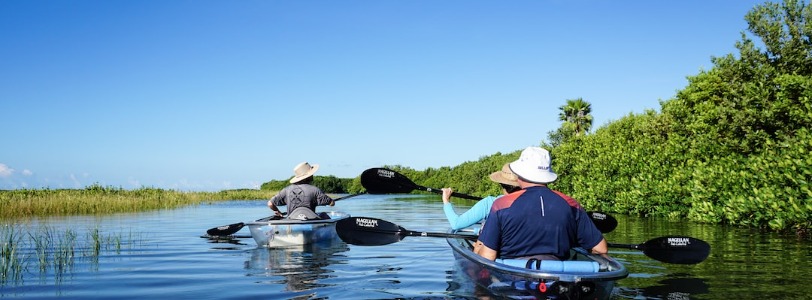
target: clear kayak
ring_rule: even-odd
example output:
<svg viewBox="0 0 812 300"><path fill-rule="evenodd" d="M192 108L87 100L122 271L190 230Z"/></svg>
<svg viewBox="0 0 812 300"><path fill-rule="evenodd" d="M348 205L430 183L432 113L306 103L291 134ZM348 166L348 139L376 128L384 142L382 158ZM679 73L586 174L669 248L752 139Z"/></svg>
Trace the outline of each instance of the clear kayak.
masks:
<svg viewBox="0 0 812 300"><path fill-rule="evenodd" d="M250 230L252 238L256 241L257 245L263 247L284 247L298 245L304 245L337 239L335 227L336 222L349 217L349 214L340 211L321 212L322 216L326 215L328 218L305 220L282 218L266 218L251 222L246 223Z"/></svg>
<svg viewBox="0 0 812 300"><path fill-rule="evenodd" d="M591 254L581 248L572 248L569 260L561 261L506 259L488 260L474 253L472 247L473 243L470 239L450 237L446 239L451 247L455 258L457 270L462 277L473 282L478 290L485 289L489 294L514 299L610 299L616 281L628 277L628 271L623 264L608 256Z"/></svg>

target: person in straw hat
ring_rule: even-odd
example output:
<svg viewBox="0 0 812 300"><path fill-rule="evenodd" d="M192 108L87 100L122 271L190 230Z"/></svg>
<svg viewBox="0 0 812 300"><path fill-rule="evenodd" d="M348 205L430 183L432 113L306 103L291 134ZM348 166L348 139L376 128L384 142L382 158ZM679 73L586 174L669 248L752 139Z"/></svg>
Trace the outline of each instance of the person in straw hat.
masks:
<svg viewBox="0 0 812 300"><path fill-rule="evenodd" d="M550 153L541 147L528 147L522 151L518 160L509 163L509 168L516 176L521 190L501 197L494 201L487 221L480 232L474 252L493 261L498 257L507 258L565 260L573 247L580 247L590 250L594 253L607 253L608 245L602 234L591 220L586 212L578 205L574 205L560 194L547 187L548 183L554 182L558 175L552 170Z"/></svg>
<svg viewBox="0 0 812 300"><path fill-rule="evenodd" d="M287 210L288 218L303 219L319 219L320 217L315 212L316 206L335 205L334 200L317 187L311 184L313 180L313 176L319 168L318 164L311 165L307 162L301 162L293 168L294 175L289 181L291 184L284 188L267 202L267 206L278 216L283 215L277 206L287 205Z"/></svg>
<svg viewBox="0 0 812 300"><path fill-rule="evenodd" d="M443 188L442 200L443 202L443 209L452 229L456 230L468 227L486 219L493 203L497 199L502 196L488 196L480 200L468 210L458 216L449 200L454 189L448 188ZM490 180L499 184L502 188L503 194L508 194L520 189L518 185L517 176L510 171L508 164L505 164L501 170L494 172L489 175Z"/></svg>

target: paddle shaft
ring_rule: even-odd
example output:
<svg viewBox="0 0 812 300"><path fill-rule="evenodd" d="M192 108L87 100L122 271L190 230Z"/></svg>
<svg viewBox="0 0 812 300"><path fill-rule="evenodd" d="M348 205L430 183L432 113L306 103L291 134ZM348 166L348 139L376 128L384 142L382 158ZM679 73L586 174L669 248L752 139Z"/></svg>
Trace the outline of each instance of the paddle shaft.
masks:
<svg viewBox="0 0 812 300"><path fill-rule="evenodd" d="M370 168L361 173L360 179L363 187L371 194L377 194L408 193L415 190L419 190L441 194L443 193L442 189L420 186L404 175L390 169L384 168ZM587 212L591 220L602 233L607 233L613 231L617 225L617 220L610 215L599 212ZM452 192L451 196L473 200L480 200L484 198L455 192Z"/></svg>
<svg viewBox="0 0 812 300"><path fill-rule="evenodd" d="M376 246L385 245L397 242L408 236L440 237L445 238L454 238L477 239L477 235L433 232L421 232L408 230L393 223L380 219L368 217L349 217L336 222L336 232L341 239L350 244L366 246Z"/></svg>
<svg viewBox="0 0 812 300"><path fill-rule="evenodd" d="M624 244L612 243L608 243L608 247L617 248L629 249L636 250L642 250L643 247L642 244Z"/></svg>
<svg viewBox="0 0 812 300"><path fill-rule="evenodd" d="M362 195L367 194L365 193L356 193L358 194L353 194L341 197L332 200L335 202L337 201L346 199Z"/></svg>
<svg viewBox="0 0 812 300"><path fill-rule="evenodd" d="M390 222L375 218L367 217L352 217L340 220L336 224L336 230L340 238L350 244L366 246L374 246L385 245L398 242L407 236L439 237L446 238L460 238L476 240L479 236L468 234L412 231ZM694 264L704 261L710 253L710 247L705 241L685 236L666 236L652 239L642 244L623 244L609 243L608 247L626 248L640 250L647 256L662 262L678 264Z"/></svg>
<svg viewBox="0 0 812 300"><path fill-rule="evenodd" d="M406 236L416 236L431 237L454 238L462 238L466 239L475 240L479 237L475 235L465 234L442 233L438 232L422 232L408 230L404 230L394 233Z"/></svg>
<svg viewBox="0 0 812 300"><path fill-rule="evenodd" d="M598 228L602 233L607 233L612 231L616 228L617 224L616 219L612 216L602 212L590 211L592 212L586 212L592 221ZM468 199L475 200L480 200L484 198L475 196L452 192L451 196ZM442 190L441 190L415 185L419 189L431 192L442 194Z"/></svg>
<svg viewBox="0 0 812 300"><path fill-rule="evenodd" d="M600 228L603 233L607 233L612 231L617 225L617 221L611 215L601 212L591 211L587 212L591 220L596 223L605 223L608 228L604 228L608 231L604 231L603 227ZM480 200L484 198L460 193L452 192L451 196L473 200ZM440 194L442 194L442 189L437 189L415 185L417 189L423 190Z"/></svg>
<svg viewBox="0 0 812 300"><path fill-rule="evenodd" d="M481 200L482 198L483 197L479 197L460 193L454 192L452 192L450 196L455 197L462 198L472 200ZM438 189L416 185L415 183L415 189L439 194L443 194L442 189Z"/></svg>

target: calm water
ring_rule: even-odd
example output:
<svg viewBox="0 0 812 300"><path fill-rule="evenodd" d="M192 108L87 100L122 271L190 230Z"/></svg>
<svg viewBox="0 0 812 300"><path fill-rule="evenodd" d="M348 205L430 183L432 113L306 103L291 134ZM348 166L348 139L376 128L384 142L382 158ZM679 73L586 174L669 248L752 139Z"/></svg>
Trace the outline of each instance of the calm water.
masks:
<svg viewBox="0 0 812 300"><path fill-rule="evenodd" d="M174 210L101 217L74 217L32 221L31 226L47 225L55 230L74 229L81 234L97 227L103 236L118 237L121 243L108 241L98 255L89 255L87 250L77 249L77 254L63 270L40 270L33 252L26 255L33 262L26 267L21 278L6 278L0 287L0 298L142 299L146 298L249 299L387 299L400 298L423 299L471 298L474 294L473 287L455 276L452 253L443 238L409 237L396 244L371 247L355 246L337 242L287 249L259 249L251 238L216 243L200 237L208 228L243 221L249 221L270 215L262 200L211 204ZM690 224L617 216L620 224L615 231L605 236L610 242L636 244L663 235L687 235L707 241L712 245L711 257L701 264L690 266L664 264L650 259L637 250L612 249L613 255L627 265L631 276L619 282L615 291L618 299L810 299L807 279L812 277L812 242L794 237L725 227ZM409 230L444 232L448 226L441 209L440 196L418 197L370 195L339 201L333 209L345 211L355 216L376 217L396 223ZM456 206L460 212L473 202L459 202ZM239 235L251 235L245 227Z"/></svg>

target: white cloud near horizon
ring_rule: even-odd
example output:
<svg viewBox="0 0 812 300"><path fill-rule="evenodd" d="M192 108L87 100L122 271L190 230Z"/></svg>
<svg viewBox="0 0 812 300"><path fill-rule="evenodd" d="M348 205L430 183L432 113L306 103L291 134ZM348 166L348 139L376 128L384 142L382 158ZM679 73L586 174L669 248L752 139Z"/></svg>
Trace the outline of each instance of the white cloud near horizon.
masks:
<svg viewBox="0 0 812 300"><path fill-rule="evenodd" d="M4 164L0 163L0 177L6 178L11 176L15 171L15 170Z"/></svg>

